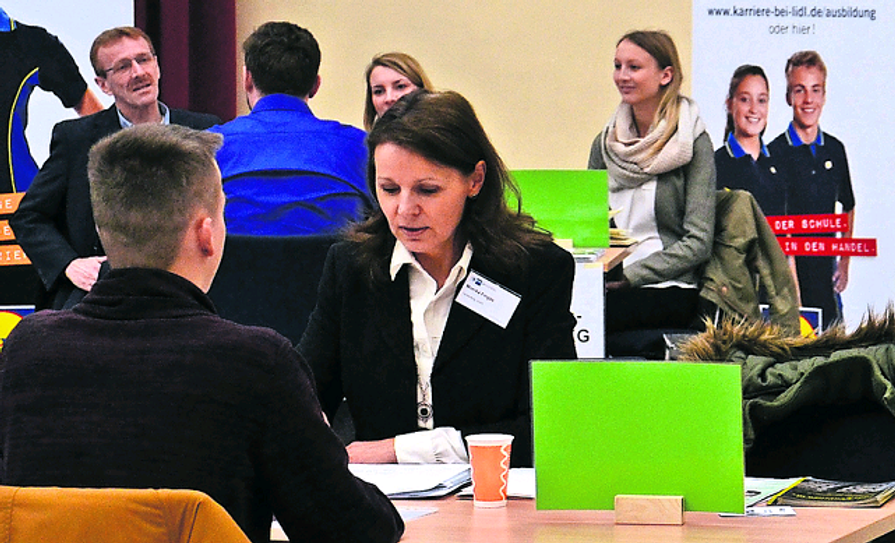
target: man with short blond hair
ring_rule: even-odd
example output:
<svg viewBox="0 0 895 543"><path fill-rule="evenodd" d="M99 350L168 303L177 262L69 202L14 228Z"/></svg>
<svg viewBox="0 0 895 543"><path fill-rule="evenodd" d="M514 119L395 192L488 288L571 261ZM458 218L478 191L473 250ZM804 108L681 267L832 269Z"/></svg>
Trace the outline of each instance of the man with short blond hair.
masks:
<svg viewBox="0 0 895 543"><path fill-rule="evenodd" d="M218 117L169 108L158 100L160 71L152 42L142 30L132 27L117 27L103 32L94 41L90 55L96 76L95 81L104 93L113 97L116 103L111 107L88 117L60 122L54 127L50 155L35 178L10 223L19 242L34 265L46 292L37 308L68 308L77 303L96 281L105 258L105 253L96 232L90 203L87 173L87 154L91 146L103 137L123 128L143 123L178 124L200 129L207 128L219 122Z"/></svg>
<svg viewBox="0 0 895 543"><path fill-rule="evenodd" d="M845 236L852 237L855 217L855 202L845 147L841 141L820 129L819 122L826 99L827 68L817 51L807 50L795 53L786 61L785 72L787 85L786 99L793 112L792 121L786 131L771 142L768 147L771 154L778 157L778 164L783 168L787 182L784 206L786 215L830 214L836 212L836 203L841 204L841 211L849 215L849 229ZM847 287L850 257L808 256L796 256L796 268L802 307L821 308L824 329L842 319L840 295ZM833 234L815 234L822 236Z"/></svg>
<svg viewBox="0 0 895 543"><path fill-rule="evenodd" d="M185 488L204 491L223 506L254 543L268 542L273 514L291 541L394 543L403 533L403 522L389 500L375 487L350 474L346 449L328 426L318 401L310 370L288 340L271 329L239 325L217 316L207 293L220 263L226 234L221 176L214 157L222 137L184 127L149 124L125 129L98 142L90 152L89 171L96 224L112 268L71 311L40 311L20 321L0 351L0 441L4 471L0 483L18 486Z"/></svg>

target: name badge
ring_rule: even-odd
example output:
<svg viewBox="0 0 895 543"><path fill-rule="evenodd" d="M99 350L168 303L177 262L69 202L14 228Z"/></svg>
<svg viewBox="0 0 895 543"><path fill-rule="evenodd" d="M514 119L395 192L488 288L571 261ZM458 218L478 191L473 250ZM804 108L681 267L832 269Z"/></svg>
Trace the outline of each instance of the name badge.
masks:
<svg viewBox="0 0 895 543"><path fill-rule="evenodd" d="M461 288L457 297L456 302L496 324L502 328L505 328L515 311L521 299L519 295L475 271L471 270Z"/></svg>

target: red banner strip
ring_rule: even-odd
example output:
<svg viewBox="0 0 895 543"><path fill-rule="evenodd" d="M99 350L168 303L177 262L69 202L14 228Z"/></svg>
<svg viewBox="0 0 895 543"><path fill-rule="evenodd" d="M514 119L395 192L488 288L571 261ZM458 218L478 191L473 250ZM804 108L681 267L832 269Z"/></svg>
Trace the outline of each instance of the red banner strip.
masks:
<svg viewBox="0 0 895 543"><path fill-rule="evenodd" d="M765 217L776 235L789 234L809 234L843 232L847 232L849 228L848 214L813 214L811 215L799 215L771 216Z"/></svg>
<svg viewBox="0 0 895 543"><path fill-rule="evenodd" d="M778 241L785 254L800 256L860 256L873 257L877 256L877 240L872 238L835 238L831 237L823 238L799 237L784 238L780 237Z"/></svg>

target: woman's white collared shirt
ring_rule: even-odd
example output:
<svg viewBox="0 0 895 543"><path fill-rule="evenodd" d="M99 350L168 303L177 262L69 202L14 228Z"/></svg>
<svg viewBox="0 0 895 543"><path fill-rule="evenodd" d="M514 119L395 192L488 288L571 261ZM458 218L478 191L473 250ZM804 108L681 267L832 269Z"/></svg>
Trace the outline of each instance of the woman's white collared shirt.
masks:
<svg viewBox="0 0 895 543"><path fill-rule="evenodd" d="M473 250L468 242L459 260L452 268L445 282L439 290L436 281L425 271L413 255L400 242L396 242L390 264L390 276L393 281L403 266L409 266L408 273L414 356L417 367L417 413L418 425L424 431L395 436L395 450L399 463L451 463L468 462L468 457L459 431L450 427L436 427L435 422L437 415L432 409L431 373L455 295L468 273Z"/></svg>

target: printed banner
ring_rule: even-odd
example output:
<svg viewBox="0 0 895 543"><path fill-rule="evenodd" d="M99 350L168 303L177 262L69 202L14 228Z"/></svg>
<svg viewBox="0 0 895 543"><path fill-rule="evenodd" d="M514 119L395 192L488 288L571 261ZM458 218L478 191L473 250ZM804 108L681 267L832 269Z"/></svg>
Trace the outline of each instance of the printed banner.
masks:
<svg viewBox="0 0 895 543"><path fill-rule="evenodd" d="M780 237L778 241L785 254L799 256L848 256L873 257L877 256L877 244L875 239L863 238L841 238L825 237L821 238L807 237L800 237L784 238Z"/></svg>
<svg viewBox="0 0 895 543"><path fill-rule="evenodd" d="M722 146L727 118L725 102L735 68L747 64L763 67L769 82L767 123L762 138L766 145L785 132L795 113L787 98L785 68L787 60L797 51L814 50L820 54L827 69L818 127L844 145L854 202L854 239L818 238L818 245L806 247L806 238L787 239L794 254L812 254L865 256L876 254L876 258L855 258L849 262L849 282L841 294L842 314L848 327L857 324L868 308L882 310L895 296L895 279L889 271L895 267L895 215L892 211L892 173L895 169L895 157L888 138L880 136L881 127L895 126L895 110L880 102L880 89L888 88L895 73L895 66L880 60L895 40L895 25L892 20L895 4L881 0L788 2L776 0L752 0L743 3L729 0L693 0L693 56L692 93L716 149ZM840 225L805 227L795 220L792 224L779 224L783 233L843 232ZM805 199L820 197L810 188L794 196ZM827 213L846 213L840 204ZM838 199L841 195L834 190L823 197ZM833 317L824 315L825 323Z"/></svg>
<svg viewBox="0 0 895 543"><path fill-rule="evenodd" d="M15 239L14 234L11 227L9 226L9 222L5 220L0 220L0 241L10 241Z"/></svg>
<svg viewBox="0 0 895 543"><path fill-rule="evenodd" d="M770 216L766 219L776 235L787 234L826 233L848 232L849 227L848 214L815 214L813 215L800 215Z"/></svg>
<svg viewBox="0 0 895 543"><path fill-rule="evenodd" d="M95 77L89 58L89 50L94 39L104 30L124 25L132 25L134 20L134 2L130 0L99 0L87 3L58 0L1 0L0 7L17 24L7 25L6 30L14 31L18 24L41 27L58 38L71 55L90 90L107 107L113 100L101 91L94 81ZM12 92L19 92L21 110L10 103L4 104L6 114L3 123L7 147L15 156L9 161L0 192L7 193L12 189L10 173L14 166L27 165L19 173L27 172L27 187L34 173L34 167L42 165L49 154L51 134L54 125L61 120L77 117L75 109L66 109L58 95L30 85L45 80L54 81L53 71L34 74L24 70L28 78L24 81L15 75L23 68L16 63L0 65L1 83L14 86ZM9 244L12 239L7 222L0 223L0 237L4 240L0 245L0 304L33 303L39 282L36 272L24 266L31 263L19 245ZM22 189L17 180L14 194L0 194L0 217L6 222L18 206ZM18 119L27 121L23 136L21 123L13 123L13 110ZM36 52L44 52L45 48L38 48ZM15 138L11 137L15 126Z"/></svg>
<svg viewBox="0 0 895 543"><path fill-rule="evenodd" d="M0 216L13 214L17 209L25 193L5 193L0 195Z"/></svg>
<svg viewBox="0 0 895 543"><path fill-rule="evenodd" d="M127 0L98 0L88 3L54 0L2 0L0 4L11 18L26 24L39 26L58 37L73 57L90 89L104 105L111 105L112 99L104 94L94 82L95 75L89 60L89 51L94 38L104 30L123 25L132 25L134 18L134 2ZM77 116L73 110L64 108L59 99L52 94L38 90L32 94L28 106L28 125L26 134L31 153L39 167L48 156L52 127L60 120Z"/></svg>
<svg viewBox="0 0 895 543"><path fill-rule="evenodd" d="M35 307L32 305L22 305L6 306L0 305L0 350L2 350L4 342L14 327L26 316L34 313Z"/></svg>

